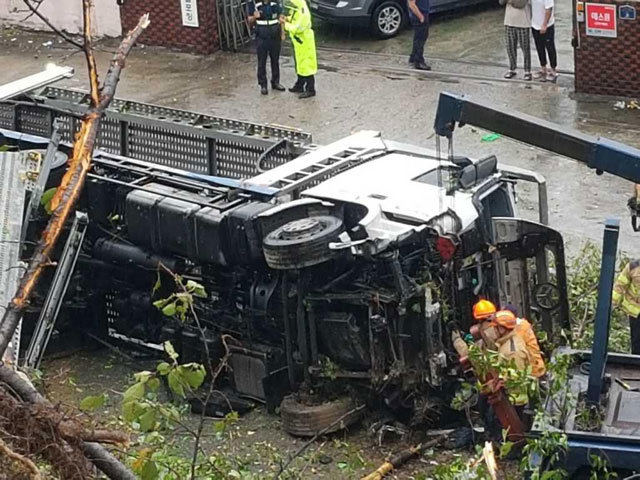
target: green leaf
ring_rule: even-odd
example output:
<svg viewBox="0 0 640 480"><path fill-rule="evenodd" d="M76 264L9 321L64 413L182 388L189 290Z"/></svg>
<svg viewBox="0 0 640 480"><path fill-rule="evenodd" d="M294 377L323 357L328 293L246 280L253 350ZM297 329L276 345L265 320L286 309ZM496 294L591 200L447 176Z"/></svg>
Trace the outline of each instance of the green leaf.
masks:
<svg viewBox="0 0 640 480"><path fill-rule="evenodd" d="M159 471L157 466L155 462L150 460L146 462L141 472L140 476L141 480L156 480L159 476Z"/></svg>
<svg viewBox="0 0 640 480"><path fill-rule="evenodd" d="M147 387L153 392L157 392L160 386L160 381L157 377L153 377L152 379L151 377L147 383Z"/></svg>
<svg viewBox="0 0 640 480"><path fill-rule="evenodd" d="M179 355L178 355L170 341L166 341L163 345L165 351L170 358L175 361L178 359Z"/></svg>
<svg viewBox="0 0 640 480"><path fill-rule="evenodd" d="M156 410L150 408L139 417L138 421L140 426L140 430L143 432L147 432L153 429L156 423L157 414Z"/></svg>
<svg viewBox="0 0 640 480"><path fill-rule="evenodd" d="M170 371L167 377L168 381L169 387L173 393L182 397L186 396L185 395L184 386L184 381L181 376L176 369Z"/></svg>
<svg viewBox="0 0 640 480"><path fill-rule="evenodd" d="M186 285L185 288L196 297L204 298L208 297L205 289L204 286L192 280L188 280Z"/></svg>
<svg viewBox="0 0 640 480"><path fill-rule="evenodd" d="M157 290L158 290L161 288L162 284L159 270L157 273L157 278L155 283L153 287L152 293L155 294ZM155 306L155 301L154 304Z"/></svg>
<svg viewBox="0 0 640 480"><path fill-rule="evenodd" d="M153 302L153 306L157 308L157 309L161 309L168 303L168 299L161 299Z"/></svg>
<svg viewBox="0 0 640 480"><path fill-rule="evenodd" d="M181 375L189 386L193 389L200 387L205 379L206 373L205 367L199 364L192 363L179 367Z"/></svg>
<svg viewBox="0 0 640 480"><path fill-rule="evenodd" d="M130 401L123 404L122 407L123 413L123 417L126 422L132 422L138 418L145 411L145 407L137 401Z"/></svg>
<svg viewBox="0 0 640 480"><path fill-rule="evenodd" d="M127 403L133 401L143 399L145 391L145 387L144 383L136 383L130 387L124 392L123 397L123 403Z"/></svg>
<svg viewBox="0 0 640 480"><path fill-rule="evenodd" d="M50 214L51 212L52 214L51 207L51 202L56 192L57 188L53 187L45 191L42 195L40 201L41 205L44 207L46 212Z"/></svg>
<svg viewBox="0 0 640 480"><path fill-rule="evenodd" d="M175 315L176 313L176 302L173 302L166 305L162 308L162 313L166 316L171 317Z"/></svg>
<svg viewBox="0 0 640 480"><path fill-rule="evenodd" d="M348 465L346 462L338 462L337 465L338 468L342 470L342 469L346 469Z"/></svg>
<svg viewBox="0 0 640 480"><path fill-rule="evenodd" d="M140 371L142 372L135 373L134 376L137 382L142 383L147 383L148 380L154 375L153 372L147 371Z"/></svg>
<svg viewBox="0 0 640 480"><path fill-rule="evenodd" d="M88 396L83 399L80 404L80 409L86 411L92 411L103 406L106 402L107 398L108 398L106 394L96 396Z"/></svg>
<svg viewBox="0 0 640 480"><path fill-rule="evenodd" d="M169 363L165 362L162 362L158 364L157 369L158 373L164 376L165 376L170 372L172 367Z"/></svg>

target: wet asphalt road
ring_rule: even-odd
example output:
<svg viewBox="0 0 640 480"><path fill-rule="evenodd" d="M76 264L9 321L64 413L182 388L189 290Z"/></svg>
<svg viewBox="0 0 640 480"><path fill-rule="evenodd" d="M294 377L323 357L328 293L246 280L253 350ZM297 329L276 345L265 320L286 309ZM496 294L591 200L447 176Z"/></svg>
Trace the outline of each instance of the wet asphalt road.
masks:
<svg viewBox="0 0 640 480"><path fill-rule="evenodd" d="M434 67L434 74L423 74L407 69L406 54L412 35L408 31L389 41L373 40L364 32L318 24L318 37L320 70L317 77L318 96L302 102L289 93L272 92L267 98L260 95L255 81L255 60L254 55L222 53L205 57L171 52L157 48L137 48L129 60L117 93L119 97L246 120L292 126L311 132L318 143L327 143L361 129L381 130L387 138L434 147L432 128L438 95L441 91L450 91L529 113L590 134L607 136L640 148L640 113L636 111L613 111L613 99L575 98L571 75L563 75L557 85L503 81L505 55L502 40L502 10L483 6L452 16L435 17L427 52ZM606 175L599 177L583 165L502 138L490 143L480 141L485 132L466 127L457 132L454 139L454 152L476 157L496 153L499 161L539 171L548 178L551 223L565 235L571 249L576 249L586 238L600 243L603 219L614 215L622 218L621 248L633 254L640 253L638 238L631 232L625 203L632 187L629 182ZM77 76L63 84L85 89L86 76L83 58L56 43L50 48L41 45L50 38L41 34L22 33L0 28L0 58L5 68L0 69L0 83L37 71L48 60L76 66ZM557 33L561 69L573 70L570 40L570 15L568 2L558 2ZM521 214L536 219L534 188L524 185L519 189ZM292 84L295 78L292 62L288 56L282 59L283 83ZM110 53L98 52L100 70L105 72ZM532 51L534 67L538 63Z"/></svg>

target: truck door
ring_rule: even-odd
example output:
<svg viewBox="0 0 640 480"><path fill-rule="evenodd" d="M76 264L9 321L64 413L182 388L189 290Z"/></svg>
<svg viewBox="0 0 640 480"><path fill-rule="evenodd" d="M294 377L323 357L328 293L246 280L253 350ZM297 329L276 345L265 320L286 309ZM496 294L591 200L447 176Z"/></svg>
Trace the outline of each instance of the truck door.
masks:
<svg viewBox="0 0 640 480"><path fill-rule="evenodd" d="M539 223L518 218L498 217L492 219L495 252L501 269L499 277L500 301L502 305L509 303L517 307L519 314L525 317L544 330L550 338L559 338L562 329L570 331L565 260L563 239L558 231Z"/></svg>

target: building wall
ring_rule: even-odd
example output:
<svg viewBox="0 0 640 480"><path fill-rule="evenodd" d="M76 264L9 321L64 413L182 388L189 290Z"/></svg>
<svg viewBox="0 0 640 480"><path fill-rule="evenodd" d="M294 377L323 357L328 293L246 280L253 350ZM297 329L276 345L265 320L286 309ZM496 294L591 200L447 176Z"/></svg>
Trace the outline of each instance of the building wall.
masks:
<svg viewBox="0 0 640 480"><path fill-rule="evenodd" d="M42 14L47 17L56 28L71 33L80 33L83 27L82 14L82 2L78 0L45 0L39 9ZM115 0L96 0L94 4L93 33L97 36L110 36L115 37L120 36L122 32L120 16L120 9ZM39 30L50 30L39 18L34 15L25 20L29 14L22 0L0 0L0 22L6 22Z"/></svg>
<svg viewBox="0 0 640 480"><path fill-rule="evenodd" d="M140 16L146 12L150 13L150 25L141 36L139 42L144 44L162 46L194 53L209 54L219 49L218 32L216 14L216 0L197 0L198 20L199 27L183 26L181 4L181 0L123 0L121 8L122 30L127 31L135 26Z"/></svg>
<svg viewBox="0 0 640 480"><path fill-rule="evenodd" d="M592 37L586 35L586 22L578 22L579 46L574 47L575 73L575 92L594 94L635 97L640 96L640 18L633 20L621 20L617 13L617 38ZM631 5L636 7L638 16L640 13L640 2L634 2L610 0L598 0L597 3L616 5L618 7L625 5Z"/></svg>

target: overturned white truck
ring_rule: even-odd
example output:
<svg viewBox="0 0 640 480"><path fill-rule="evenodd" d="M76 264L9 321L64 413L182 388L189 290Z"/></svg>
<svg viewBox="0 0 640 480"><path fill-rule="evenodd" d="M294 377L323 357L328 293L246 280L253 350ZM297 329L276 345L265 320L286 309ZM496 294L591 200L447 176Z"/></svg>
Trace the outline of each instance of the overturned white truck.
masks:
<svg viewBox="0 0 640 480"><path fill-rule="evenodd" d="M94 335L158 349L164 340L171 340L185 360L200 360L205 340L215 355L222 355L221 335L232 335L230 368L226 382L240 396L278 406L286 393L297 390L336 399L334 406L300 407L289 402L281 409L289 432L312 435L350 409L345 397L361 397L392 409L404 409L418 416L445 404L442 394L455 386L457 360L449 338L453 328L469 329L471 306L480 296L514 304L551 333L566 324L567 314L563 243L560 234L546 226L546 195L544 179L535 174L500 164L494 156L480 159L444 156L436 151L386 140L377 132L363 131L322 147L289 140L285 130L273 146L255 147L231 176L220 176L220 170L194 168L201 153L210 166L221 159L206 145L213 128L194 113L163 109L163 118L149 115L151 108L135 108L136 121L120 111L111 111L102 140L104 150L98 151L78 210L86 214L83 239L58 318L59 333L65 323L91 331ZM155 289L160 264L205 286L207 298L197 300L196 310L206 338L191 324L162 314L152 303L171 294L173 286L166 276L160 289ZM517 218L515 188L521 180L538 183L540 223ZM24 150L46 146L47 140L5 128L5 143ZM37 98L50 111L62 95L59 89ZM30 235L36 235L47 215L41 210L30 218ZM165 165L172 155L195 158L181 169ZM26 327L38 334L42 316L35 307ZM131 128L135 122L154 124L149 138ZM203 136L205 149L179 147L187 139L192 142ZM167 115L190 120L178 127ZM104 148L114 142L127 142L127 148ZM119 125L118 137L110 132L111 125ZM58 150L68 153L70 147L62 142ZM46 290L35 305L46 301Z"/></svg>

